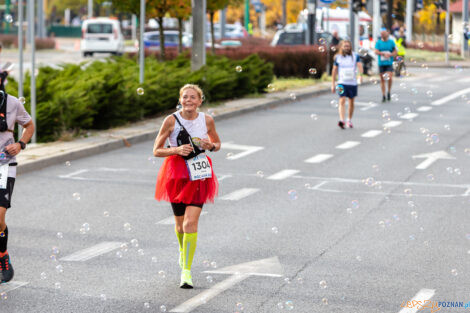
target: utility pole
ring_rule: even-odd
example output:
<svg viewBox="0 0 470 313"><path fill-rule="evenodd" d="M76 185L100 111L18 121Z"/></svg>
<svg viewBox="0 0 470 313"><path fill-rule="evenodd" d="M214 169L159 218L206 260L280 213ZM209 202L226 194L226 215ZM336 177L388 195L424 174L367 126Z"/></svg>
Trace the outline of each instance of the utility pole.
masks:
<svg viewBox="0 0 470 313"><path fill-rule="evenodd" d="M227 8L223 8L225 9L220 10L220 37L222 40L225 36L226 30L226 14Z"/></svg>
<svg viewBox="0 0 470 313"><path fill-rule="evenodd" d="M373 40L375 43L380 34L380 29L382 25L381 12L381 1L379 0L373 0Z"/></svg>
<svg viewBox="0 0 470 313"><path fill-rule="evenodd" d="M316 16L317 0L308 0L307 6L308 16L308 25L307 34L308 38L307 39L307 43L310 45L314 45L316 42Z"/></svg>
<svg viewBox="0 0 470 313"><path fill-rule="evenodd" d="M355 14L353 8L354 4L354 0L350 0L349 11L349 22L350 20L349 31L350 31L349 35L352 46L352 51L355 51L355 23Z"/></svg>
<svg viewBox="0 0 470 313"><path fill-rule="evenodd" d="M19 59L19 69L18 92L18 98L23 97L24 93L23 86L23 42L24 38L23 33L23 25L24 15L23 0L19 0L18 3L18 37ZM20 140L22 135L22 129L21 125L18 124L18 140Z"/></svg>
<svg viewBox="0 0 470 313"><path fill-rule="evenodd" d="M446 0L445 3L446 7L445 8L446 12L445 21L445 34L444 41L446 53L445 57L445 61L448 65L449 61L449 33L450 27L449 6L450 0ZM469 0L465 0L463 1L467 1Z"/></svg>
<svg viewBox="0 0 470 313"><path fill-rule="evenodd" d="M89 19L92 18L93 14L93 0L88 0L88 17Z"/></svg>
<svg viewBox="0 0 470 313"><path fill-rule="evenodd" d="M43 0L37 0L37 6L38 4L37 13L37 23L38 29L37 33L39 38L43 38L47 35L45 34L44 15L44 4Z"/></svg>
<svg viewBox="0 0 470 313"><path fill-rule="evenodd" d="M468 1L464 1L466 0L462 1L462 17L463 27L464 27L463 31L468 30L470 26L469 25L469 10ZM468 39L467 41L463 35L462 37L461 54L462 57L466 57L468 49ZM467 29L465 29L465 24L466 26Z"/></svg>
<svg viewBox="0 0 470 313"><path fill-rule="evenodd" d="M206 35L206 0L192 0L192 18L193 40L192 52L191 63L191 69L194 71L198 70L206 64L205 33ZM245 14L245 24L247 20L247 16Z"/></svg>
<svg viewBox="0 0 470 313"><path fill-rule="evenodd" d="M30 90L31 114L34 125L36 125L36 88L35 65L35 7L35 0L28 0L28 4L29 16L28 24L30 37L31 55L31 73ZM36 137L37 132L36 127L34 133L32 137L32 143L37 143L37 135Z"/></svg>
<svg viewBox="0 0 470 313"><path fill-rule="evenodd" d="M407 42L411 42L412 40L413 22L414 2L415 0L407 0L406 3L406 40Z"/></svg>
<svg viewBox="0 0 470 313"><path fill-rule="evenodd" d="M145 59L143 38L145 21L145 14L146 6L145 0L140 0L140 19L139 50L139 69L140 67L139 83L142 84L144 83L144 68L145 64L144 59Z"/></svg>

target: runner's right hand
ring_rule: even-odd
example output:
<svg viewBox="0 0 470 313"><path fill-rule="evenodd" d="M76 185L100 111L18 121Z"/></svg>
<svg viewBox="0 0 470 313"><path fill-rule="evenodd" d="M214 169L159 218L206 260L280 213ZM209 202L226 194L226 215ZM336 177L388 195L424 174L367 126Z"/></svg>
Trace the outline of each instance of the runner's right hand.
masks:
<svg viewBox="0 0 470 313"><path fill-rule="evenodd" d="M186 156L190 154L193 150L193 149L190 144L184 144L186 145L182 145L178 147L177 148L177 154L181 156Z"/></svg>
<svg viewBox="0 0 470 313"><path fill-rule="evenodd" d="M335 84L332 84L331 91L333 93L335 93Z"/></svg>

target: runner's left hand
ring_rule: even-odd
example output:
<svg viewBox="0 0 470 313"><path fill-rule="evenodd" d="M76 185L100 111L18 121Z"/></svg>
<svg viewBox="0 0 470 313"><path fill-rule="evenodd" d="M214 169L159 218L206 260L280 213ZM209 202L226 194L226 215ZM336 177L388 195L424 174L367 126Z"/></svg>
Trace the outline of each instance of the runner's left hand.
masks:
<svg viewBox="0 0 470 313"><path fill-rule="evenodd" d="M201 147L206 150L211 150L209 149L213 148L213 144L208 140L206 139L202 139L200 142Z"/></svg>
<svg viewBox="0 0 470 313"><path fill-rule="evenodd" d="M18 143L13 143L15 144L11 144L5 147L6 152L9 152L7 153L13 156L16 156L21 150L21 145Z"/></svg>

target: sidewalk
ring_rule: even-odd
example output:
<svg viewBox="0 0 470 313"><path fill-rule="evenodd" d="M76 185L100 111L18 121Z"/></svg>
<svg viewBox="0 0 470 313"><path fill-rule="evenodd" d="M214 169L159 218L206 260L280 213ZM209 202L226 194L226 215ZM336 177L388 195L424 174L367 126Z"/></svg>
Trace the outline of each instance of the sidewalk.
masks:
<svg viewBox="0 0 470 313"><path fill-rule="evenodd" d="M52 165L62 163L95 154L105 152L124 147L141 142L155 139L159 129L165 116L150 119L125 126L103 131L94 131L90 132L90 136L86 138L78 138L74 140L66 142L61 141L39 144L29 144L26 149L19 154L17 158L19 164L18 169L19 174L40 169ZM266 94L262 97L258 98L246 98L229 101L219 106L212 108L202 107L201 111L205 112L212 115L216 121L250 112L284 104L288 104L296 99L303 99L324 93L330 92L331 82L322 82L313 86ZM153 148L149 146L149 154ZM369 83L367 80L364 85Z"/></svg>

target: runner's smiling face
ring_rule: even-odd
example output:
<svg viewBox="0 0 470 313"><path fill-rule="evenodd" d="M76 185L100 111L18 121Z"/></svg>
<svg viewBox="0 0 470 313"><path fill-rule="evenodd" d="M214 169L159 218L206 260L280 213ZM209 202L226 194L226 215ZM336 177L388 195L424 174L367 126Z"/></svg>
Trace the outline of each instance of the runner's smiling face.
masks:
<svg viewBox="0 0 470 313"><path fill-rule="evenodd" d="M202 104L202 100L199 95L197 91L191 88L189 88L185 90L184 91L180 98L180 102L182 106L183 111L190 113L195 112L200 105Z"/></svg>

